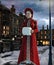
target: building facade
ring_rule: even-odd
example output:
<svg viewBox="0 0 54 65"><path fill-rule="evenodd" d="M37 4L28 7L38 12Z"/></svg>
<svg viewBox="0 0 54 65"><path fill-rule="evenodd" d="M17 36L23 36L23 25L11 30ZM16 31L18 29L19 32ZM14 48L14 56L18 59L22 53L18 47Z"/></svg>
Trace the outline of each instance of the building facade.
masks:
<svg viewBox="0 0 54 65"><path fill-rule="evenodd" d="M11 30L11 26L9 25L11 25L10 21L11 23L10 18L10 13L9 9L5 7L5 6L0 3L0 39L2 36L6 36L9 35Z"/></svg>
<svg viewBox="0 0 54 65"><path fill-rule="evenodd" d="M16 15L16 10L13 4L10 9L9 9L2 4L0 2L0 40L4 41L1 43L5 43L3 45L3 47L7 47L6 45L8 44L8 47L12 47L11 46L13 42L15 47L15 48L21 45L21 37L22 33L19 31L21 27L22 22L23 23L25 16L21 13L18 14L20 15ZM15 46L15 44L16 44L16 45Z"/></svg>
<svg viewBox="0 0 54 65"><path fill-rule="evenodd" d="M19 29L18 25L19 26L18 22L19 24L19 16L15 14L15 10L13 4L10 10L2 4L0 2L0 39L3 35L3 37L11 36L10 37L13 35L17 35L18 33L18 27Z"/></svg>
<svg viewBox="0 0 54 65"><path fill-rule="evenodd" d="M50 37L49 33L48 24L46 29L44 28L44 24L42 28L37 34L37 41L38 45L49 45L50 44L49 39L50 41L50 38L49 35ZM54 45L54 29L52 29L52 45Z"/></svg>

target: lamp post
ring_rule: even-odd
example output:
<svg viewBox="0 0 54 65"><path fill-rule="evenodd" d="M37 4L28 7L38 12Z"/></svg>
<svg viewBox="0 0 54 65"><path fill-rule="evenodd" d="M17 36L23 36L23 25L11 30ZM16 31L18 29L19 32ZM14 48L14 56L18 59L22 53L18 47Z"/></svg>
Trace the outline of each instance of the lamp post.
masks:
<svg viewBox="0 0 54 65"><path fill-rule="evenodd" d="M49 49L49 58L48 65L52 65L52 34L51 23L51 0L49 0L49 42L50 40ZM39 0L41 1L43 0Z"/></svg>
<svg viewBox="0 0 54 65"><path fill-rule="evenodd" d="M51 23L51 0L49 0L49 30L50 34L49 32L50 39L48 40L50 40L49 51L49 60L48 65L52 65L52 34Z"/></svg>

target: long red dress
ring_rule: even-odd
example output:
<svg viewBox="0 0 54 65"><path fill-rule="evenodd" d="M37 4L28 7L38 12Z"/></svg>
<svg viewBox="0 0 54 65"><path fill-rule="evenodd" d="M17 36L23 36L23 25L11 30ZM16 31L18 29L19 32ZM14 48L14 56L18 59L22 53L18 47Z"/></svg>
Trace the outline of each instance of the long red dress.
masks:
<svg viewBox="0 0 54 65"><path fill-rule="evenodd" d="M38 32L37 21L35 21L32 19L30 19L30 25L33 30L34 30L34 34L33 32L32 35L30 37L30 60L36 64L36 65L40 65L39 59L38 55L37 46L36 33ZM23 61L26 60L26 54L27 42L26 43L27 37L25 36L23 36L22 41L21 49L20 50L20 54L18 60L18 64ZM27 25L27 20L21 25L24 27L28 26Z"/></svg>

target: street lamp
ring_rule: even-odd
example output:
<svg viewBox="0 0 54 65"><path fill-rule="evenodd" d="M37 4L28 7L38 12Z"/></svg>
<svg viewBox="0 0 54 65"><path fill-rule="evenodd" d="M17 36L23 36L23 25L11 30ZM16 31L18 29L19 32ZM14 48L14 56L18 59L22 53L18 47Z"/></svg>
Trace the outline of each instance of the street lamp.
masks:
<svg viewBox="0 0 54 65"><path fill-rule="evenodd" d="M51 0L49 0L49 39L50 43L49 48L49 60L48 65L52 65L52 34L51 23ZM41 1L43 0L39 0Z"/></svg>
<svg viewBox="0 0 54 65"><path fill-rule="evenodd" d="M49 60L48 65L52 65L52 34L51 23L51 0L49 0L49 30L50 34L49 32L50 39L48 40L50 40L49 51Z"/></svg>

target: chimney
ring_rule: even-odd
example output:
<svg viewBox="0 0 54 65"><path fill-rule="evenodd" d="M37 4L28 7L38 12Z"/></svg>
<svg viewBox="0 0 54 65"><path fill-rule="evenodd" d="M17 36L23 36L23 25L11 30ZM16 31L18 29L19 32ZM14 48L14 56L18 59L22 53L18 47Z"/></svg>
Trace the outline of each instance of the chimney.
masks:
<svg viewBox="0 0 54 65"><path fill-rule="evenodd" d="M47 31L48 29L48 24L47 26Z"/></svg>
<svg viewBox="0 0 54 65"><path fill-rule="evenodd" d="M44 25L42 25L42 29L44 30Z"/></svg>
<svg viewBox="0 0 54 65"><path fill-rule="evenodd" d="M14 15L15 13L15 8L13 4L10 10Z"/></svg>

